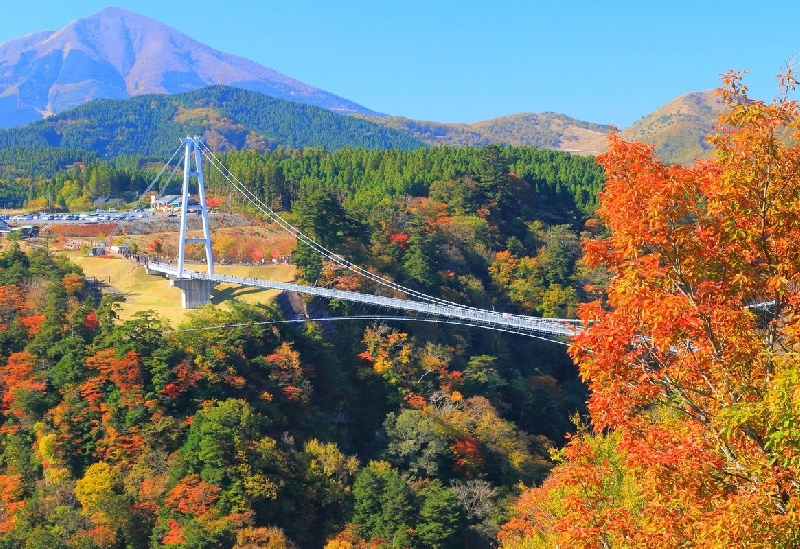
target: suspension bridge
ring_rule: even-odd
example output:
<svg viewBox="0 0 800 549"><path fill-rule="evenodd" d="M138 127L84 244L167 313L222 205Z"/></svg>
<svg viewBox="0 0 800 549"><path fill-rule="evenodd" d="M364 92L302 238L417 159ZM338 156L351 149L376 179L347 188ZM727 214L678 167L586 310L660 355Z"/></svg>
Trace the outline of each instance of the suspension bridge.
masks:
<svg viewBox="0 0 800 549"><path fill-rule="evenodd" d="M149 261L146 266L148 274L165 276L182 291L182 304L184 308L194 308L209 302L213 288L221 282L291 292L325 298L356 302L416 315L408 319L453 323L514 333L549 340L554 336L561 343L580 330L580 322L574 319L544 318L504 313L466 306L422 293L375 274L356 265L318 243L275 213L229 171L199 137L186 137L145 193L149 191L180 150L183 149L183 179L177 264ZM270 220L294 236L297 240L314 250L327 260L364 278L390 295L378 295L259 279L216 274L214 268L208 212L206 204L203 159L220 172L224 179ZM202 218L202 237L187 237L187 220L190 182L196 179L199 201L199 211ZM201 243L205 251L206 272L185 269L186 244ZM404 294L405 298L391 297Z"/></svg>

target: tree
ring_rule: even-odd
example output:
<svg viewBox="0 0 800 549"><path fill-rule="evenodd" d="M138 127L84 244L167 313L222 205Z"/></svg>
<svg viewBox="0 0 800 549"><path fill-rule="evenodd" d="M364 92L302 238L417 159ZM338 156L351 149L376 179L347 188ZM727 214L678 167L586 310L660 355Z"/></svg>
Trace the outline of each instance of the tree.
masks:
<svg viewBox="0 0 800 549"><path fill-rule="evenodd" d="M206 402L194 417L185 443L181 450L181 456L191 472L197 473L203 481L222 487L234 477L234 465L242 461L246 462L247 452L257 439L262 419L247 402L237 399L228 399L222 402L210 401Z"/></svg>
<svg viewBox="0 0 800 549"><path fill-rule="evenodd" d="M46 382L42 380L40 375L37 371L36 364L37 360L35 356L26 352L12 353L0 370L2 377L0 384L2 391L2 400L0 400L0 410L15 416L20 419L30 414L41 411L43 404L41 394L46 387Z"/></svg>
<svg viewBox="0 0 800 549"><path fill-rule="evenodd" d="M290 540L286 536L282 529L275 527L262 527L256 528L248 527L238 531L236 537L236 543L232 549L295 549L297 546Z"/></svg>
<svg viewBox="0 0 800 549"><path fill-rule="evenodd" d="M508 184L508 163L504 156L504 151L503 147L497 144L493 144L487 146L482 149L482 156L480 165L479 184L479 188L487 198L496 202L501 202L504 193Z"/></svg>
<svg viewBox="0 0 800 549"><path fill-rule="evenodd" d="M298 353L289 342L283 342L271 354L264 357L264 363L270 370L269 377L279 388L286 400L301 403L308 403L311 395L311 385L308 380Z"/></svg>
<svg viewBox="0 0 800 549"><path fill-rule="evenodd" d="M399 473L386 462L371 461L357 476L353 487L354 503L353 523L357 526L360 536L367 540L379 539L389 543L392 547L408 547L411 541L409 531L414 522L414 508L411 490Z"/></svg>
<svg viewBox="0 0 800 549"><path fill-rule="evenodd" d="M8 475L2 474L0 477L0 534L5 534L13 530L15 526L15 514L25 505L25 501L23 497L23 489L21 481L21 475L17 474Z"/></svg>
<svg viewBox="0 0 800 549"><path fill-rule="evenodd" d="M82 514L88 517L91 522L96 525L90 534L99 544L114 542L117 536L117 530L123 526L129 516L130 510L127 506L125 496L118 494L115 487L118 483L117 471L105 462L101 461L93 464L87 469L83 478L78 480L75 485L75 496L82 506Z"/></svg>
<svg viewBox="0 0 800 549"><path fill-rule="evenodd" d="M341 250L347 237L359 231L357 224L347 213L338 200L332 193L318 187L306 192L293 206L293 210L297 215L297 223L300 230L319 245L335 252ZM318 251L300 240L293 260L300 270L304 279L311 283L315 282L322 271L322 259Z"/></svg>
<svg viewBox="0 0 800 549"><path fill-rule="evenodd" d="M358 460L354 457L344 455L335 443L323 443L313 438L305 444L299 461L302 466L302 491L301 512L307 522L302 527L304 539L324 539L344 527L352 511L352 484L359 467ZM297 536L297 541L301 542L301 537Z"/></svg>
<svg viewBox="0 0 800 549"><path fill-rule="evenodd" d="M408 248L404 256L403 265L409 278L421 287L428 288L432 286L436 279L436 268L437 260L433 252L436 248L435 243L435 236L425 222L420 216L415 216L409 225L408 230L409 237L407 243Z"/></svg>
<svg viewBox="0 0 800 549"><path fill-rule="evenodd" d="M417 527L418 538L424 546L434 549L439 549L449 547L456 547L457 535L463 526L463 513L459 501L450 489L443 486L439 480L435 479L424 489L424 500L419 513L420 517Z"/></svg>
<svg viewBox="0 0 800 549"><path fill-rule="evenodd" d="M384 429L389 440L385 453L388 460L394 465L408 471L412 475L420 477L435 477L448 468L440 466L450 461L450 452L444 426L433 417L419 410L403 410L398 416L393 413L388 414L384 424Z"/></svg>
<svg viewBox="0 0 800 549"><path fill-rule="evenodd" d="M547 514L507 525L508 547L537 546L533 541L547 538L551 546L589 547L620 544L630 547L704 546L793 547L800 543L800 412L796 387L800 377L800 286L800 257L796 243L800 219L800 143L800 109L788 96L798 84L791 70L781 76L782 93L770 104L750 98L739 73L727 73L721 93L729 108L711 141L716 147L713 159L687 167L664 165L655 158L652 147L610 136L610 150L599 158L608 176L598 212L611 234L584 245L589 265L604 264L613 274L604 299L581 307L584 328L570 350L592 392L588 405L594 432L580 432L570 443L548 486L522 496L519 508L546 509ZM557 494L568 494L570 505L557 509L546 504ZM633 490L620 490L621 483Z"/></svg>

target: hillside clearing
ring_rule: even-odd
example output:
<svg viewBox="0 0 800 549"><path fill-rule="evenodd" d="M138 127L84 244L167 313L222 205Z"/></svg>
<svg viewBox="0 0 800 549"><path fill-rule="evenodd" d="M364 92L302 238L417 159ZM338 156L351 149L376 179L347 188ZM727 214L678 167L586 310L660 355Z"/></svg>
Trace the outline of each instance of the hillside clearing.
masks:
<svg viewBox="0 0 800 549"><path fill-rule="evenodd" d="M157 276L147 275L143 266L121 258L107 257L92 257L76 252L68 252L70 259L84 270L87 280L103 284L103 293L118 293L124 295L125 301L121 304L120 315L122 319L131 318L135 313L151 310L173 326L177 326L185 317L188 311L181 306L181 293L179 289L171 287L167 279ZM215 272L228 275L289 282L294 281L295 269L293 265L281 264L276 265L268 264L262 266L228 265L215 266ZM244 287L231 284L218 284L212 293L212 304L221 306L228 300L234 299L250 303L264 303L273 300L279 291ZM190 269L205 268L201 266L188 265Z"/></svg>

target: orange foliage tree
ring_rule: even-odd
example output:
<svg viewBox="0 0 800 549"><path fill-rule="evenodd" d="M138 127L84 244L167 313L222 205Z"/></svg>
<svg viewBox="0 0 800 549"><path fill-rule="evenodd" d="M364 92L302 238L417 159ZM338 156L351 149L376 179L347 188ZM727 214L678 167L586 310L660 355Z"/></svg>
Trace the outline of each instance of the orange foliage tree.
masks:
<svg viewBox="0 0 800 549"><path fill-rule="evenodd" d="M7 475L0 475L0 534L6 534L14 529L14 521L16 513L24 506L25 502L23 498L22 481L21 475L17 474Z"/></svg>
<svg viewBox="0 0 800 549"><path fill-rule="evenodd" d="M21 419L25 412L25 405L31 394L41 393L46 387L45 381L41 379L36 370L37 357L27 352L19 352L10 355L4 366L0 367L0 388L2 388L2 410L7 411Z"/></svg>
<svg viewBox="0 0 800 549"><path fill-rule="evenodd" d="M302 403L308 403L311 395L311 384L307 378L307 368L303 367L300 358L300 354L292 348L292 344L288 342L282 342L272 354L266 356L264 360L271 370L269 375L270 379L276 383L287 400Z"/></svg>
<svg viewBox="0 0 800 549"><path fill-rule="evenodd" d="M738 72L725 75L722 93L728 108L712 141L716 147L714 158L689 167L664 165L655 158L651 147L610 136L610 150L599 158L608 176L599 213L611 236L585 243L588 262L605 265L613 274L604 300L582 306L580 313L585 329L575 340L570 351L591 391L589 406L593 430L580 432L560 455L562 462L544 486L526 492L518 502L518 517L507 524L502 534L504 547L745 547L796 547L800 542L800 390L800 248L796 245L800 227L800 110L789 97L797 82L791 72L781 76L782 94L769 104L751 99Z"/></svg>
<svg viewBox="0 0 800 549"><path fill-rule="evenodd" d="M23 308L25 303L25 299L20 287L13 285L0 285L0 329L5 329L12 319L16 317Z"/></svg>

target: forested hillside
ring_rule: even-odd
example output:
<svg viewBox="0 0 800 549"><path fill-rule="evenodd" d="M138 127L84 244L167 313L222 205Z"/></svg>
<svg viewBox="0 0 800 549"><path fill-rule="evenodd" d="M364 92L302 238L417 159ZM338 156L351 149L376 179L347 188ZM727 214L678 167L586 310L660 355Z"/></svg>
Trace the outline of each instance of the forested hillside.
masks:
<svg viewBox="0 0 800 549"><path fill-rule="evenodd" d="M203 135L214 150L235 147L274 149L278 144L294 148L322 146L330 150L346 147L411 149L425 145L404 133L362 119L337 114L321 108L278 99L255 92L221 85L176 95L155 94L120 100L97 100L21 127L0 130L0 149L15 148L60 148L86 150L105 158L121 155L135 155L166 160L180 143L180 139L188 135Z"/></svg>
<svg viewBox="0 0 800 549"><path fill-rule="evenodd" d="M57 241L25 250L9 241L0 255L0 363L2 386L0 442L0 539L5 547L365 547L492 547L522 487L540 484L551 467L549 449L563 444L573 413L582 411L586 393L561 344L467 327L405 322L340 322L330 326L272 324L282 316L276 306L236 303L196 310L181 326L171 326L148 312L122 322L114 311L121 296L98 296L57 252ZM322 150L227 151L221 158L236 176L320 243L405 285L469 305L546 316L571 316L586 295L586 284L605 285L603 270L591 270L580 262L579 232L597 230L588 220L603 175L591 159L529 148L491 146L385 151L358 149ZM100 159L62 171L32 187L31 202L51 194L67 207L97 193L139 188L144 184L123 163L113 166ZM292 254L303 279L313 284L371 291L364 283L335 271L301 247ZM210 171L209 188L223 209L248 211ZM316 311L346 315L360 312L346 303L308 303Z"/></svg>

